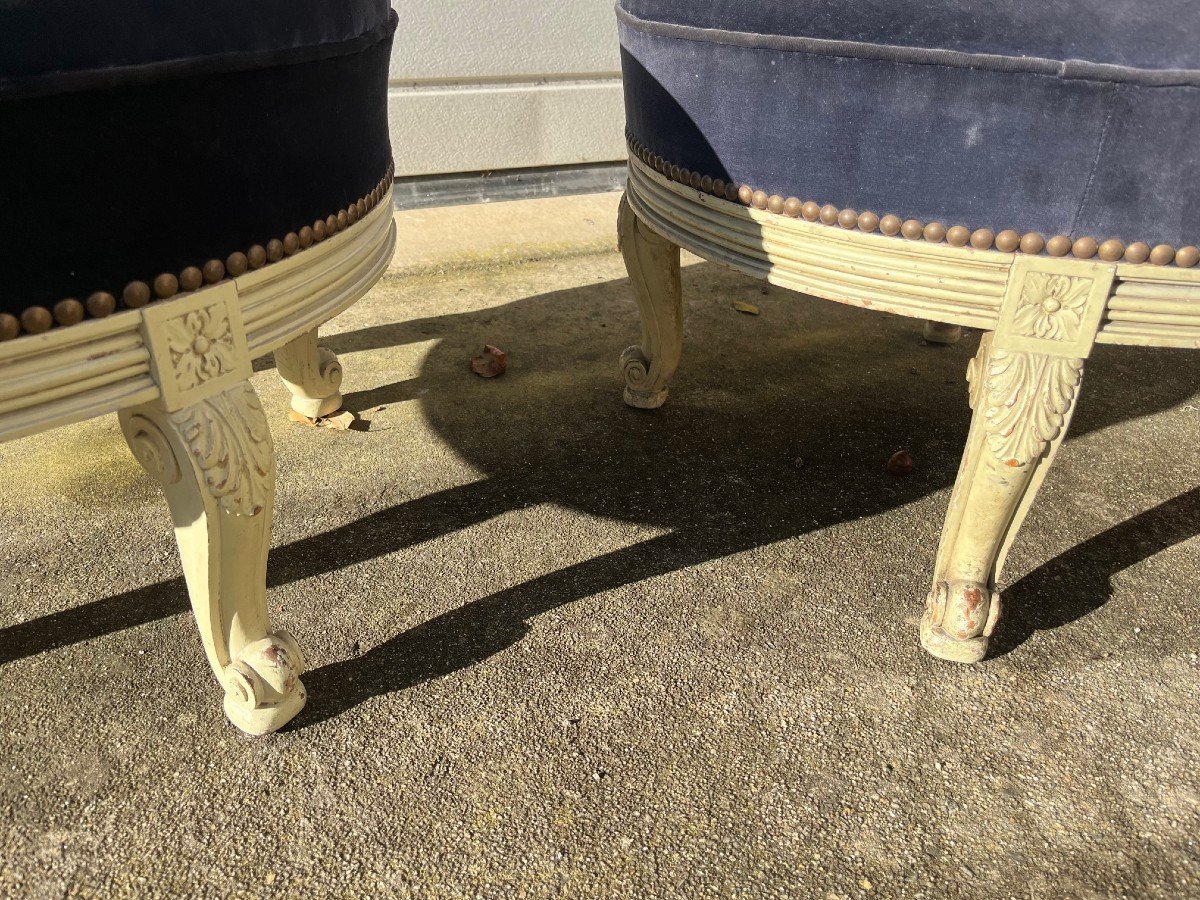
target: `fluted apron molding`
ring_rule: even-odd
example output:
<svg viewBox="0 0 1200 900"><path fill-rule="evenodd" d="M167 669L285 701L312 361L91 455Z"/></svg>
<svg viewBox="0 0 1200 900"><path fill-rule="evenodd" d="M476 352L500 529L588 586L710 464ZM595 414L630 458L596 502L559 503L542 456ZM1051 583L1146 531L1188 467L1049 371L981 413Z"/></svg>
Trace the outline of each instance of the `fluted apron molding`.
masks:
<svg viewBox="0 0 1200 900"><path fill-rule="evenodd" d="M0 442L159 399L163 393L152 372L150 353L143 335L143 315L155 309L168 309L183 298L132 309L0 343ZM196 291L196 297L216 288L234 288L251 359L269 353L340 313L365 293L389 265L395 242L390 181L373 207L353 224L302 251Z"/></svg>
<svg viewBox="0 0 1200 900"><path fill-rule="evenodd" d="M921 240L905 240L875 232L812 221L732 201L667 177L630 152L628 201L638 216L662 236L700 256L794 290L861 307L987 330L995 329L1013 260L1026 254ZM1119 262L1096 340L1101 343L1200 349L1200 270L1148 263Z"/></svg>

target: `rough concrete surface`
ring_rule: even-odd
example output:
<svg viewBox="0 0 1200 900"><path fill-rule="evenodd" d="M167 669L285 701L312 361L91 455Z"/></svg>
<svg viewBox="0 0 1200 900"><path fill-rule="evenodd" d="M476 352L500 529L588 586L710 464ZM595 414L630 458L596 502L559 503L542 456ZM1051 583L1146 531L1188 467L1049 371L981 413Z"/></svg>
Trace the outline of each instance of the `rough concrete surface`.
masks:
<svg viewBox="0 0 1200 900"><path fill-rule="evenodd" d="M1200 478L1200 353L1099 347L1090 363L1072 432L1008 562L1003 619L991 658L974 668L939 662L920 651L915 633L969 416L963 374L979 335L947 349L922 345L919 323L792 295L702 262L686 267L687 347L670 401L658 412L623 407L616 359L639 329L623 268L610 241L602 251L389 277L323 332L346 369L345 397L371 430L341 433L289 425L286 392L266 359L253 379L271 419L280 469L268 592L274 618L306 646L310 705L286 732L255 741L227 726L188 611L165 504L124 447L114 416L0 446L0 894L15 897L85 896L535 898L1183 897L1200 895ZM488 382L470 374L467 361L486 341L508 351L508 374ZM917 460L910 478L886 475L883 462L902 446ZM735 313L732 300L756 303L761 316Z"/></svg>

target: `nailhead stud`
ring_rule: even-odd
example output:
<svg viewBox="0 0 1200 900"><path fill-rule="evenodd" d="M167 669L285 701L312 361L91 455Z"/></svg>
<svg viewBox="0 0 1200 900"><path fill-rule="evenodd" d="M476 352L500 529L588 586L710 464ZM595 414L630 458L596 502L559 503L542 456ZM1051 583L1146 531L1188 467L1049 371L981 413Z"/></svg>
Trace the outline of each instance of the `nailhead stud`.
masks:
<svg viewBox="0 0 1200 900"><path fill-rule="evenodd" d="M1177 266L1184 268L1190 268L1196 266L1200 259L1200 249L1194 246L1189 245L1181 248L1175 253L1175 262Z"/></svg>
<svg viewBox="0 0 1200 900"><path fill-rule="evenodd" d="M300 249L306 249L314 243L315 236L313 227L306 225L301 228L298 233L298 241Z"/></svg>
<svg viewBox="0 0 1200 900"><path fill-rule="evenodd" d="M713 189L714 181L712 177L708 175L704 175L701 179L700 189L706 193L711 193Z"/></svg>
<svg viewBox="0 0 1200 900"><path fill-rule="evenodd" d="M205 282L209 284L213 284L222 280L225 275L225 265L219 259L210 259L204 265L202 269L202 274Z"/></svg>
<svg viewBox="0 0 1200 900"><path fill-rule="evenodd" d="M284 257L284 247L282 242L278 239L271 239L266 246L265 250L267 261L272 262L276 262Z"/></svg>
<svg viewBox="0 0 1200 900"><path fill-rule="evenodd" d="M901 232L904 237L911 240L917 240L923 236L923 225L919 220L913 219L909 219L904 221L901 227Z"/></svg>
<svg viewBox="0 0 1200 900"><path fill-rule="evenodd" d="M359 199L355 205L359 218L361 218L366 214L367 210L366 203L363 199Z"/></svg>
<svg viewBox="0 0 1200 900"><path fill-rule="evenodd" d="M671 165L667 173L671 180L678 181L680 180L681 168L677 165Z"/></svg>
<svg viewBox="0 0 1200 900"><path fill-rule="evenodd" d="M802 216L806 221L813 222L817 221L820 216L821 207L814 201L810 200L803 203L801 209Z"/></svg>
<svg viewBox="0 0 1200 900"><path fill-rule="evenodd" d="M1079 259L1089 259L1096 255L1098 247L1096 240L1090 236L1084 236L1077 239L1072 246L1072 254Z"/></svg>
<svg viewBox="0 0 1200 900"><path fill-rule="evenodd" d="M263 246L255 244L249 248L246 255L251 268L257 269L263 267L267 261L267 252Z"/></svg>
<svg viewBox="0 0 1200 900"><path fill-rule="evenodd" d="M752 195L752 204L756 209L764 210L768 207L769 198L767 194L761 190L755 190Z"/></svg>
<svg viewBox="0 0 1200 900"><path fill-rule="evenodd" d="M140 308L146 305L151 300L151 293L149 285L141 281L135 281L127 284L123 290L122 298L125 306L132 309Z"/></svg>
<svg viewBox="0 0 1200 900"><path fill-rule="evenodd" d="M1116 261L1122 257L1125 251L1125 247L1123 243L1116 239L1108 239L1099 245L1097 254L1102 260L1110 262Z"/></svg>
<svg viewBox="0 0 1200 900"><path fill-rule="evenodd" d="M171 273L162 273L154 279L153 286L154 292L157 298L162 299L166 299L171 297L178 293L180 284L178 277Z"/></svg>
<svg viewBox="0 0 1200 900"><path fill-rule="evenodd" d="M58 301L53 308L53 317L59 326L71 326L83 320L85 311L82 303L72 297Z"/></svg>
<svg viewBox="0 0 1200 900"><path fill-rule="evenodd" d="M1046 241L1040 233L1030 232L1022 236L1020 242L1020 249L1023 253L1036 255L1042 252L1046 245Z"/></svg>
<svg viewBox="0 0 1200 900"><path fill-rule="evenodd" d="M103 318L113 313L116 308L116 298L108 292L98 291L90 295L85 302L86 310L91 317L98 318Z"/></svg>
<svg viewBox="0 0 1200 900"><path fill-rule="evenodd" d="M724 198L726 195L726 182L722 179L715 179L711 189L711 193L718 198Z"/></svg>
<svg viewBox="0 0 1200 900"><path fill-rule="evenodd" d="M747 185L743 184L738 187L738 201L745 206L749 206L752 204L754 191Z"/></svg>
<svg viewBox="0 0 1200 900"><path fill-rule="evenodd" d="M944 240L947 230L945 226L939 222L931 222L926 224L923 230L923 236L926 241L933 243L939 243Z"/></svg>
<svg viewBox="0 0 1200 900"><path fill-rule="evenodd" d="M321 242L327 237L328 231L325 220L318 219L313 224L312 229L315 242Z"/></svg>
<svg viewBox="0 0 1200 900"><path fill-rule="evenodd" d="M864 211L859 214L857 223L860 230L867 233L874 232L879 226L880 220L877 214L871 211Z"/></svg>
<svg viewBox="0 0 1200 900"><path fill-rule="evenodd" d="M998 233L995 238L995 245L997 249L1003 252L1013 252L1017 250L1020 245L1021 237L1019 233L1011 229L1005 229Z"/></svg>
<svg viewBox="0 0 1200 900"><path fill-rule="evenodd" d="M891 214L886 214L879 220L879 231L885 235L893 236L899 233L902 227L902 223L898 216Z"/></svg>
<svg viewBox="0 0 1200 900"><path fill-rule="evenodd" d="M236 251L229 255L225 263L225 266L230 277L236 278L245 273L249 267L248 255L240 251Z"/></svg>
<svg viewBox="0 0 1200 900"><path fill-rule="evenodd" d="M31 334L37 334L45 332L53 326L54 320L51 311L41 306L32 306L23 311L20 318L20 322L24 331Z"/></svg>
<svg viewBox="0 0 1200 900"><path fill-rule="evenodd" d="M1131 244L1125 249L1125 258L1128 262L1138 264L1145 262L1149 258L1150 252L1150 248L1148 244L1139 241Z"/></svg>
<svg viewBox="0 0 1200 900"><path fill-rule="evenodd" d="M740 202L740 191L739 186L731 182L726 184L725 189L725 199L730 202Z"/></svg>
<svg viewBox="0 0 1200 900"><path fill-rule="evenodd" d="M284 254L289 256L294 254L300 250L300 240L298 235L293 232L288 232L282 242Z"/></svg>
<svg viewBox="0 0 1200 900"><path fill-rule="evenodd" d="M783 214L792 218L798 218L801 214L803 205L799 199L795 197L788 197L784 204Z"/></svg>
<svg viewBox="0 0 1200 900"><path fill-rule="evenodd" d="M1171 245L1165 244L1158 244L1150 251L1149 260L1153 265L1167 265L1171 263L1175 256L1175 250Z"/></svg>
<svg viewBox="0 0 1200 900"><path fill-rule="evenodd" d="M697 172L692 172L689 182L692 188L698 190L702 190L703 176Z"/></svg>
<svg viewBox="0 0 1200 900"><path fill-rule="evenodd" d="M970 230L964 226L960 225L956 225L951 227L947 230L946 237L947 244L957 247L963 247L969 242L971 235Z"/></svg>
<svg viewBox="0 0 1200 900"><path fill-rule="evenodd" d="M345 230L350 224L349 216L347 210L343 209L337 213L336 219L338 230Z"/></svg>
<svg viewBox="0 0 1200 900"><path fill-rule="evenodd" d="M832 225L836 223L839 215L839 210L831 204L826 204L820 208L820 220L823 224Z"/></svg>
<svg viewBox="0 0 1200 900"><path fill-rule="evenodd" d="M359 219L358 211L356 204L352 203L347 208L346 212L347 216L347 220L350 225L356 224Z"/></svg>
<svg viewBox="0 0 1200 900"><path fill-rule="evenodd" d="M843 229L853 229L857 227L858 219L858 214L856 210L849 208L841 210L838 214L837 222Z"/></svg>
<svg viewBox="0 0 1200 900"><path fill-rule="evenodd" d="M782 214L785 200L780 195L772 195L768 198L767 205L768 212L769 211L776 214Z"/></svg>
<svg viewBox="0 0 1200 900"><path fill-rule="evenodd" d="M183 269L179 276L179 286L182 291L196 291L203 283L203 274L199 267L190 266Z"/></svg>
<svg viewBox="0 0 1200 900"><path fill-rule="evenodd" d="M980 250L985 250L991 248L994 242L994 233L989 228L981 228L974 231L971 236L970 242L973 247Z"/></svg>
<svg viewBox="0 0 1200 900"><path fill-rule="evenodd" d="M1057 235L1052 237L1047 241L1046 248L1047 253L1053 257L1060 257L1064 256L1071 251L1073 245L1071 239L1064 235Z"/></svg>
<svg viewBox="0 0 1200 900"><path fill-rule="evenodd" d="M14 339L20 334L21 328L20 322L16 317L6 313L0 313L0 341L4 341Z"/></svg>

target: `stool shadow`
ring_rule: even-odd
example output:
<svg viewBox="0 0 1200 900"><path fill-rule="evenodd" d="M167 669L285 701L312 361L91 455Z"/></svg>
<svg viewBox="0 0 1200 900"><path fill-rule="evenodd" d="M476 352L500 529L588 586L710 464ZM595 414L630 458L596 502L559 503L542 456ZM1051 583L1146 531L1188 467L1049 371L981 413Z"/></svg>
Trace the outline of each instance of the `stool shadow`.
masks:
<svg viewBox="0 0 1200 900"><path fill-rule="evenodd" d="M1112 579L1118 573L1200 533L1200 486L1123 521L1080 543L1040 566L1003 590L1003 613L989 649L990 658L1006 655L1038 631L1054 629L1070 623L1102 607L1112 596Z"/></svg>

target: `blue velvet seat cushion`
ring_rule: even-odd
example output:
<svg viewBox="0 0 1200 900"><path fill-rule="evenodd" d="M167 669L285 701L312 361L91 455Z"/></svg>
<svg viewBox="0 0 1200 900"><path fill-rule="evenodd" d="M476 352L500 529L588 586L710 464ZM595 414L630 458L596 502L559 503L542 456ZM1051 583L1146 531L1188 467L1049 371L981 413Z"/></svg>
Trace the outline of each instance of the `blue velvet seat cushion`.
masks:
<svg viewBox="0 0 1200 900"><path fill-rule="evenodd" d="M120 299L127 283L144 282L285 237L353 205L380 184L391 164L387 115L387 75L396 16L386 0L208 0L202 4L157 0L0 0L0 202L13 220L0 245L0 313L13 318L28 309L103 292Z"/></svg>
<svg viewBox="0 0 1200 900"><path fill-rule="evenodd" d="M1200 187L1193 174L1200 140L1200 5L1191 0L870 0L851 4L832 0L621 0L618 4L628 131L651 151L686 169L787 197L950 224L1180 245L1200 242Z"/></svg>

